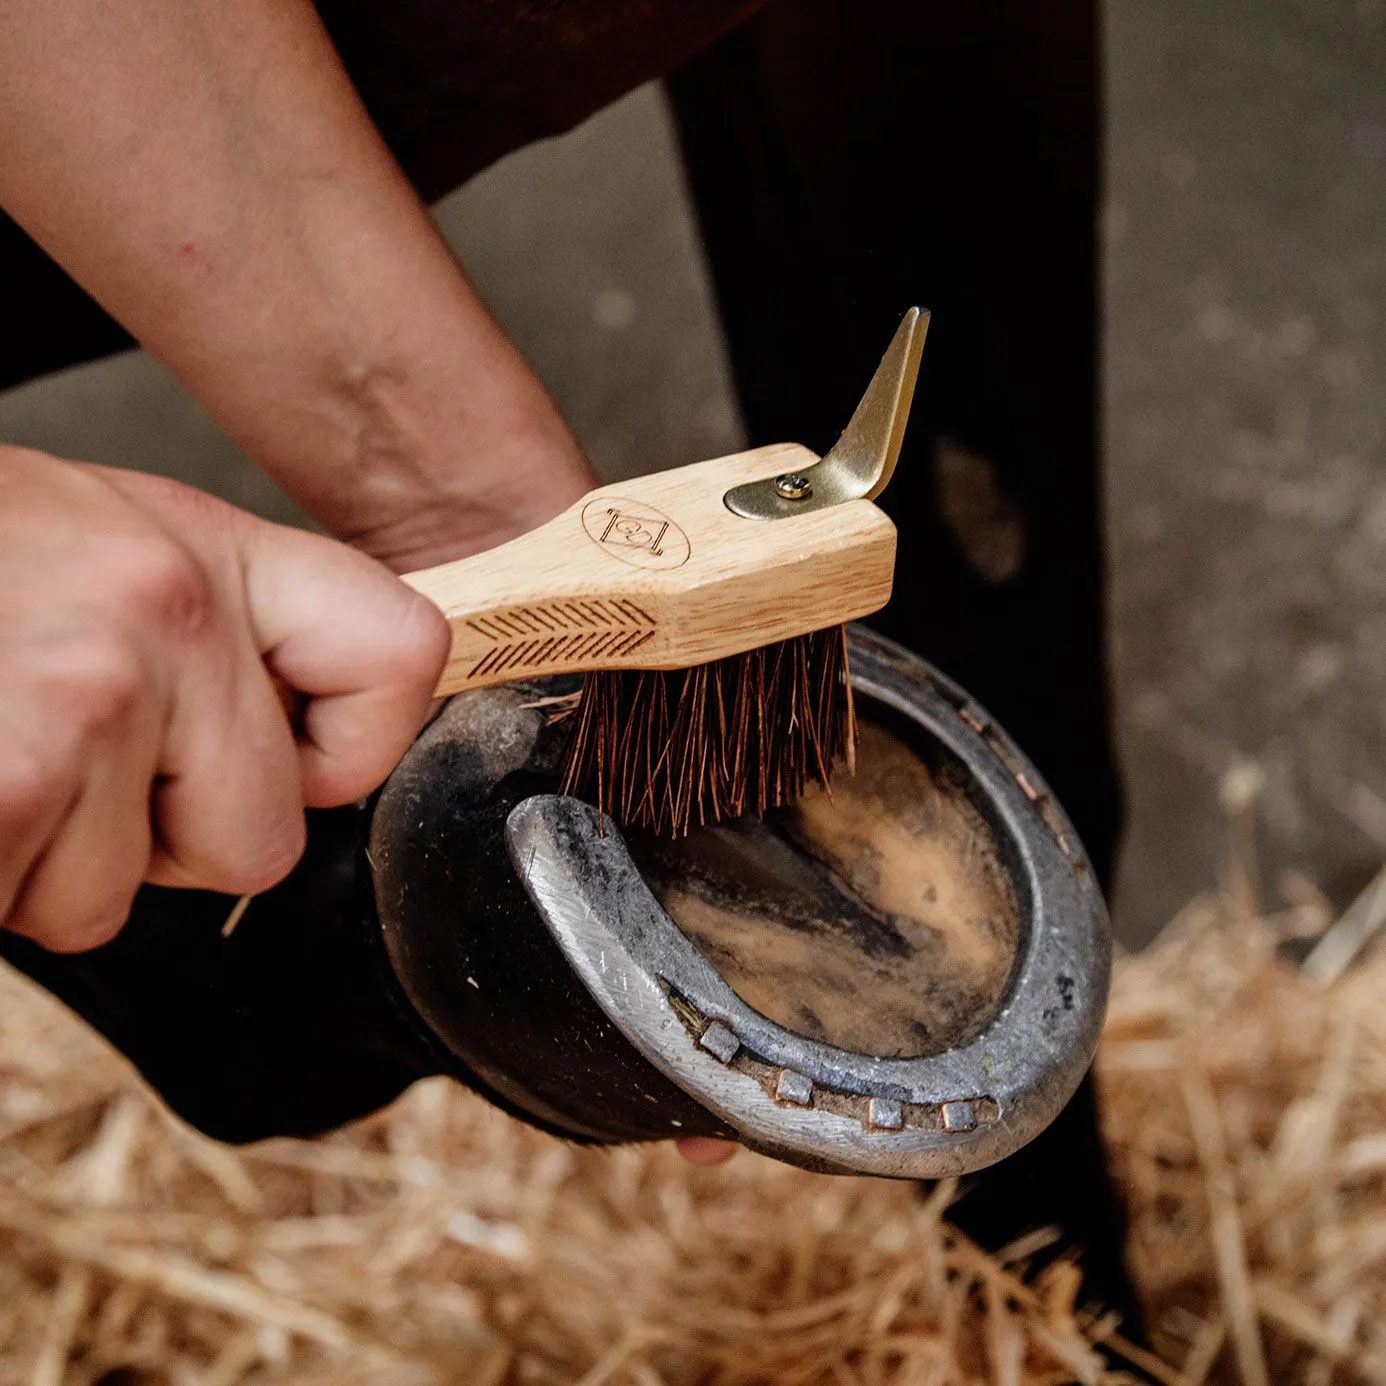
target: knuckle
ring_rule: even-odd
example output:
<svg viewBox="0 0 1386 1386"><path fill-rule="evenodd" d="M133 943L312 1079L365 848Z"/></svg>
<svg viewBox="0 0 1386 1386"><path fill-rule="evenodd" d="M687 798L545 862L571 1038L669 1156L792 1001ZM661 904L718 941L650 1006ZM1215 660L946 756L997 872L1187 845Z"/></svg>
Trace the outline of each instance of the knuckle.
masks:
<svg viewBox="0 0 1386 1386"><path fill-rule="evenodd" d="M55 953L84 953L110 942L124 928L145 875L149 859L147 833L133 833L128 841L106 842L102 833L87 832L80 844L71 839L51 845L49 858L40 861L14 900L4 926ZM71 868L78 848L82 860L93 862L91 869L78 873Z"/></svg>
<svg viewBox="0 0 1386 1386"><path fill-rule="evenodd" d="M129 903L122 908L92 911L79 918L65 920L61 926L52 930L51 941L44 944L50 951L61 953L77 953L90 951L111 942L122 930L129 917Z"/></svg>
<svg viewBox="0 0 1386 1386"><path fill-rule="evenodd" d="M136 715L146 695L144 671L139 658L126 644L114 639L98 639L87 642L82 649L71 653L66 661L63 675L78 721L88 733L118 731L127 727Z"/></svg>
<svg viewBox="0 0 1386 1386"><path fill-rule="evenodd" d="M0 752L0 780L25 777L21 768L5 772L5 761L17 753L21 766L26 760L48 767L49 779L59 767L77 768L80 746L95 733L124 731L150 693L145 668L134 644L117 632L89 628L31 654L16 680L20 710L30 726L30 751L6 745ZM44 773L31 765L30 774Z"/></svg>
<svg viewBox="0 0 1386 1386"><path fill-rule="evenodd" d="M107 944L118 935L128 920L130 903L121 908L93 910L56 919L45 915L32 915L20 909L5 925L9 930L26 938L52 953L69 954L87 952Z"/></svg>
<svg viewBox="0 0 1386 1386"><path fill-rule="evenodd" d="M124 556L121 575L121 590L126 601L139 617L156 622L163 627L194 635L202 630L210 619L213 605L212 593L206 573L189 550L172 541L144 542L130 549Z"/></svg>
<svg viewBox="0 0 1386 1386"><path fill-rule="evenodd" d="M403 617L394 628L395 663L401 677L411 684L432 685L436 680L451 647L451 633L447 621L437 607L425 597L411 592Z"/></svg>
<svg viewBox="0 0 1386 1386"><path fill-rule="evenodd" d="M65 778L43 757L33 750L19 746L5 746L0 751L0 828L24 828L49 815L66 790Z"/></svg>
<svg viewBox="0 0 1386 1386"><path fill-rule="evenodd" d="M219 888L234 894L259 894L280 883L294 869L306 846L306 824L300 812L293 821L284 825L281 831L229 847L218 866Z"/></svg>

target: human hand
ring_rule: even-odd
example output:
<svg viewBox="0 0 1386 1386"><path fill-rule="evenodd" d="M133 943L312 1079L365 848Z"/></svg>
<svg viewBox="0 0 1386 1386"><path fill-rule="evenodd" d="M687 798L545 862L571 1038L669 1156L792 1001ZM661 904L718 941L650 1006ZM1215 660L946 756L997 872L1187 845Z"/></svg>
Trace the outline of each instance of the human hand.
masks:
<svg viewBox="0 0 1386 1386"><path fill-rule="evenodd" d="M75 951L100 945L119 931L142 881L243 893L265 890L290 871L304 845L303 809L350 803L383 781L418 731L449 643L446 624L435 609L367 558L328 539L274 526L172 481L55 460L23 449L0 447L0 922L52 950ZM291 721L282 689L302 702Z"/></svg>
<svg viewBox="0 0 1386 1386"><path fill-rule="evenodd" d="M694 1166L707 1167L719 1165L729 1160L739 1147L733 1142L710 1138L693 1137L676 1140L675 1146L681 1156Z"/></svg>

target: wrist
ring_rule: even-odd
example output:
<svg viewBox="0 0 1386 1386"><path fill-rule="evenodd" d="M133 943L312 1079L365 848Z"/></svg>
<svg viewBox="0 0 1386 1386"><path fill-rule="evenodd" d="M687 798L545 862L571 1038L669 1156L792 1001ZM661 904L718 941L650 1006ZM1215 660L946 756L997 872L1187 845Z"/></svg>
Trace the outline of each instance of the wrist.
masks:
<svg viewBox="0 0 1386 1386"><path fill-rule="evenodd" d="M531 437L519 432L476 444L477 452L449 467L435 458L423 456L408 466L376 467L337 522L329 524L333 533L400 573L411 571L466 557L526 533L567 508L597 483L577 448L554 447L551 437Z"/></svg>
<svg viewBox="0 0 1386 1386"><path fill-rule="evenodd" d="M596 484L589 465L545 389L478 299L457 265L444 250L445 262L427 273L390 272L378 261L375 284L356 277L350 294L336 296L329 312L304 311L292 337L216 342L215 359L185 378L235 440L327 530L401 571L468 555L526 531L557 513Z"/></svg>
<svg viewBox="0 0 1386 1386"><path fill-rule="evenodd" d="M467 556L528 531L558 513L596 484L588 463L551 400L509 343L498 335L481 350L458 351L454 332L451 352L418 345L409 360L354 374L322 412L334 420L315 448L295 455L293 473L265 462L326 528L400 572Z"/></svg>

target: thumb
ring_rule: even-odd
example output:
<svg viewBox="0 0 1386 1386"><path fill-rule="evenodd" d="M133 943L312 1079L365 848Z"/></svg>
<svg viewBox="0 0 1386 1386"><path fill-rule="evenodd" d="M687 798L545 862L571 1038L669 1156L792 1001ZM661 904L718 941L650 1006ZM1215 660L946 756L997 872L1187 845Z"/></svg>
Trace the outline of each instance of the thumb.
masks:
<svg viewBox="0 0 1386 1386"><path fill-rule="evenodd" d="M350 802L378 787L402 757L423 724L450 645L450 633L441 612L375 561L336 541L245 517L241 550L250 623L263 660L274 675L308 699L301 720L299 749L304 800L308 807L328 807Z"/></svg>

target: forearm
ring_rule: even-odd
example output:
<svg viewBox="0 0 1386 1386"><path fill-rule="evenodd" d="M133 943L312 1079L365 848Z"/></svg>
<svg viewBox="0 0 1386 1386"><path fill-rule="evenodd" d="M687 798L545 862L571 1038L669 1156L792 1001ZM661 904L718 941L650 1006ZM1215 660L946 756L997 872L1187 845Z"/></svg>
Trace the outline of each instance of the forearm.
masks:
<svg viewBox="0 0 1386 1386"><path fill-rule="evenodd" d="M484 540L507 526L491 517L545 508L515 491L536 484L522 457L547 456L558 505L582 488L586 473L565 430L532 376L485 312L374 130L307 0L46 0L0 0L0 203L150 350L179 374L231 436L335 533L364 538L377 553L422 551L411 529L429 523L421 497L435 496L439 511L469 514ZM466 548L467 536L453 534L444 542Z"/></svg>

